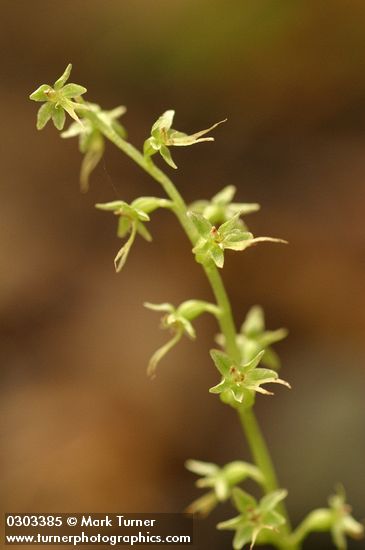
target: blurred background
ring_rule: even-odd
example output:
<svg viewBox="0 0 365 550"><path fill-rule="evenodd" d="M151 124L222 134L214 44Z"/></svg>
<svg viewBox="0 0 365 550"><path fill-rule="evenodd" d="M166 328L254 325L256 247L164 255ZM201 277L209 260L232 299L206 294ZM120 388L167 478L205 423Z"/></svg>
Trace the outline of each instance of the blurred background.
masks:
<svg viewBox="0 0 365 550"><path fill-rule="evenodd" d="M288 504L295 524L313 507L324 506L336 483L343 482L357 518L364 519L364 420L365 236L364 213L365 143L365 4L356 0L323 2L314 1L140 0L136 2L89 0L54 2L2 0L1 65L2 140L1 145L1 272L0 299L1 361L2 505L3 511L178 512L201 493L193 486L194 476L183 470L186 457L221 463L250 457L234 412L206 390L220 380L208 354L217 328L209 316L197 320L198 342L183 340L161 364L155 381L148 380L145 371L150 354L166 340L157 315L142 308L143 301L179 303L189 298L212 299L200 267L194 263L184 234L168 212L157 212L149 226L155 239L151 245L139 238L121 275L114 274L113 259L119 245L115 217L94 209L94 203L118 199L129 201L141 195L162 194L157 185L111 145L91 179L91 190L86 196L79 193L78 173L81 159L76 140L63 141L50 123L41 134L34 128L37 106L26 98L40 83L53 83L70 61L74 66L71 81L87 86L87 98L109 108L122 104L129 108L123 119L131 142L141 147L157 117L168 108L176 109L175 128L194 132L228 116L228 122L215 131L216 142L173 150L178 172L166 167L187 201L210 197L229 183L237 187L237 201L260 202L262 211L245 219L253 233L288 238L290 246L265 245L227 256L224 274L238 326L253 303L264 306L268 328L288 327L289 338L276 347L283 361L282 377L292 382L293 391L278 387L274 398L257 398L257 412L273 455L282 486L289 489ZM197 549L230 548L231 534L215 532L216 521L233 516L229 505L198 526ZM332 549L328 536L312 536L304 548ZM350 548L364 548L362 541L350 543Z"/></svg>

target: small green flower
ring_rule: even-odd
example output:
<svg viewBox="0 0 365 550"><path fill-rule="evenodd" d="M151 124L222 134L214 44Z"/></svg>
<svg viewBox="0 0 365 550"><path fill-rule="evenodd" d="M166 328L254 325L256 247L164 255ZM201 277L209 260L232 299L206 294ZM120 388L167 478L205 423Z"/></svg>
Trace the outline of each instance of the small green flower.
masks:
<svg viewBox="0 0 365 550"><path fill-rule="evenodd" d="M351 514L351 506L346 503L346 496L343 487L338 487L337 494L331 496L328 501L330 507L332 518L331 532L333 541L338 550L347 550L347 545L346 536L358 539L362 538L364 535L364 526L353 518Z"/></svg>
<svg viewBox="0 0 365 550"><path fill-rule="evenodd" d="M84 155L80 173L80 183L82 192L86 192L89 188L89 177L92 172L100 161L103 155L105 147L105 139L98 127L94 124L92 119L84 118L82 126L77 122L72 123L66 131L62 132L61 137L64 138L79 137L79 149ZM126 132L123 126L116 120L126 112L126 108L121 106L109 111L103 111L98 104L87 103L88 110L96 114L99 119L106 125L116 132L124 139L126 136Z"/></svg>
<svg viewBox="0 0 365 550"><path fill-rule="evenodd" d="M333 543L338 550L347 550L347 545L346 536L358 539L364 537L364 526L355 520L351 515L351 507L346 502L346 498L343 486L339 486L336 494L331 496L328 500L329 508L321 508L311 511L292 534L292 540L296 543L301 543L311 532L331 532Z"/></svg>
<svg viewBox="0 0 365 550"><path fill-rule="evenodd" d="M72 83L66 84L71 72L72 66L73 65L69 64L60 78L54 83L53 87L47 84L43 84L28 97L32 100L45 103L39 109L37 117L37 129L42 130L51 118L55 127L59 130L63 129L65 122L65 111L75 120L79 123L81 123L75 111L76 108L83 108L83 106L71 100L83 95L87 91L85 87Z"/></svg>
<svg viewBox="0 0 365 550"><path fill-rule="evenodd" d="M149 213L160 207L167 208L171 208L171 202L167 200L154 197L141 197L133 201L129 206L126 202L120 200L107 203L97 204L95 205L97 209L113 212L118 218L118 228L117 233L118 237L123 238L129 233L130 235L128 239L118 252L114 260L116 272L120 272L126 262L129 252L138 232L146 241L151 241L153 238L143 223L150 221Z"/></svg>
<svg viewBox="0 0 365 550"><path fill-rule="evenodd" d="M232 185L229 185L213 196L211 200L200 200L196 201L190 205L189 209L203 216L207 219L214 225L223 223L227 221L237 214L244 215L258 211L260 209L260 205L256 203L235 203L231 202L236 192L236 188ZM237 222L240 229L247 231L247 228L242 219L238 219Z"/></svg>
<svg viewBox="0 0 365 550"><path fill-rule="evenodd" d="M185 465L188 470L202 477L196 483L197 488L209 489L211 490L188 506L187 512L204 516L208 515L213 508L220 502L228 500L232 494L232 489L247 478L251 478L260 484L263 482L263 476L259 469L254 465L241 461L235 461L227 464L223 467L219 467L218 465L194 460L188 460Z"/></svg>
<svg viewBox="0 0 365 550"><path fill-rule="evenodd" d="M151 137L146 140L144 144L144 153L145 157L149 157L159 152L168 165L176 169L177 167L172 158L169 148L171 146L187 146L206 141L214 141L214 138L210 137L203 138L202 136L209 132L225 121L225 120L219 122L213 125L209 128L190 135L177 131L171 128L175 112L174 110L168 110L162 114L152 127L151 132Z"/></svg>
<svg viewBox="0 0 365 550"><path fill-rule="evenodd" d="M265 329L265 319L263 309L259 306L253 306L247 314L246 318L241 327L240 333L236 335L236 341L241 353L241 358L243 362L247 362L251 360L261 351L266 351L262 359L262 363L269 368L277 370L280 366L280 360L277 354L270 346L280 341L286 337L288 333L287 329L283 328L271 331ZM225 340L223 335L219 334L216 338L217 343L223 347L225 346Z"/></svg>
<svg viewBox="0 0 365 550"><path fill-rule="evenodd" d="M218 350L211 350L210 353L215 365L222 376L221 382L209 390L210 393L221 394L222 401L236 407L243 403L247 406L252 406L255 392L267 395L273 395L273 393L261 387L263 385L269 383L278 383L291 388L287 382L279 378L277 373L272 370L257 367L261 360L265 352L261 351L250 361L241 365L234 361L230 356L223 352Z"/></svg>
<svg viewBox="0 0 365 550"><path fill-rule="evenodd" d="M206 218L200 214L190 211L188 214L195 226L199 235L199 239L196 245L193 249L197 262L203 264L213 261L217 267L222 268L224 264L224 250L227 249L238 251L242 251L256 243L265 241L286 243L282 240L268 237L262 237L254 238L253 234L242 230L239 225L239 219L240 213L238 213L217 228Z"/></svg>
<svg viewBox="0 0 365 550"><path fill-rule="evenodd" d="M176 309L171 303L153 304L147 302L143 305L151 310L165 313L161 320L161 327L164 329L170 329L173 334L172 338L155 352L150 359L147 372L149 376L154 377L158 363L179 341L184 334L188 335L191 339L195 339L196 333L191 321L205 312L207 312L219 317L220 310L216 305L200 300L189 300L182 303Z"/></svg>
<svg viewBox="0 0 365 550"><path fill-rule="evenodd" d="M237 517L231 519L220 523L216 526L220 530L232 530L236 532L233 541L233 546L234 550L241 550L245 544L250 543L250 550L253 548L258 537L264 531L278 531L279 527L285 524L285 519L280 513L275 510L279 502L286 498L287 494L287 490L278 490L265 495L258 504L255 498L238 488L233 489L233 498L235 506L240 513ZM266 542L263 538L260 542Z"/></svg>

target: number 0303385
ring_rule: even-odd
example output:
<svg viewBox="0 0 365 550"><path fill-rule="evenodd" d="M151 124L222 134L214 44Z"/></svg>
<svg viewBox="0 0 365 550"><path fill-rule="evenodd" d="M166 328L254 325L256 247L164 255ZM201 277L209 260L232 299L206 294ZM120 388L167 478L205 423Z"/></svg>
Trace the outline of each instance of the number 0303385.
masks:
<svg viewBox="0 0 365 550"><path fill-rule="evenodd" d="M62 526L63 522L61 516L45 515L6 515L6 525L9 527L44 527L46 526L51 527L55 526L56 527Z"/></svg>

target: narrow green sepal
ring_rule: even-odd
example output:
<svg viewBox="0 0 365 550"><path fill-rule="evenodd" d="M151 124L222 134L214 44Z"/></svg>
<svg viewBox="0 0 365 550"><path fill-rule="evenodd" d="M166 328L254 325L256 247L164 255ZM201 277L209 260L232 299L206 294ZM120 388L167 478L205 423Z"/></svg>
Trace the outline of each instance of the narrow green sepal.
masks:
<svg viewBox="0 0 365 550"><path fill-rule="evenodd" d="M147 371L147 375L151 378L155 378L156 374L156 370L159 363L166 354L178 343L181 338L183 333L182 329L176 331L172 338L165 344L156 350L150 359L148 365Z"/></svg>
<svg viewBox="0 0 365 550"><path fill-rule="evenodd" d="M37 122L36 126L38 130L42 130L46 125L48 122L52 117L54 109L54 105L49 103L44 103L39 109L37 115Z"/></svg>
<svg viewBox="0 0 365 550"><path fill-rule="evenodd" d="M200 236L204 238L204 239L208 239L210 235L212 228L212 224L204 217L202 215L191 211L187 213L189 217L193 223Z"/></svg>
<svg viewBox="0 0 365 550"><path fill-rule="evenodd" d="M125 264L129 254L131 248L134 242L137 230L136 226L136 222L132 222L131 230L130 235L128 239L118 252L114 260L115 269L118 274L121 271Z"/></svg>
<svg viewBox="0 0 365 550"><path fill-rule="evenodd" d="M223 268L224 264L224 253L222 249L219 245L212 245L210 249L210 255L213 261L218 268Z"/></svg>
<svg viewBox="0 0 365 550"><path fill-rule="evenodd" d="M167 110L161 115L153 125L151 129L151 135L157 139L160 137L161 133L163 133L167 131L171 128L175 112L174 110Z"/></svg>
<svg viewBox="0 0 365 550"><path fill-rule="evenodd" d="M69 78L71 73L72 67L72 63L68 64L64 72L56 81L53 86L55 90L58 90L62 88L65 84Z"/></svg>
<svg viewBox="0 0 365 550"><path fill-rule="evenodd" d="M80 96L86 93L87 89L83 86L71 83L66 85L62 88L62 93L63 97L70 99L73 98Z"/></svg>
<svg viewBox="0 0 365 550"><path fill-rule="evenodd" d="M59 106L55 106L52 113L52 120L56 129L61 130L63 129L65 122L65 117L66 119L65 113L63 108Z"/></svg>
<svg viewBox="0 0 365 550"><path fill-rule="evenodd" d="M139 223L137 229L138 234L145 240L150 243L153 239L151 234L148 230L143 223Z"/></svg>
<svg viewBox="0 0 365 550"><path fill-rule="evenodd" d="M29 95L29 99L34 100L32 101L43 102L48 101L48 97L46 93L47 92L52 88L47 84L43 84L32 93Z"/></svg>
<svg viewBox="0 0 365 550"><path fill-rule="evenodd" d="M89 189L89 180L91 174L99 163L103 156L104 152L104 139L99 137L95 136L95 138L86 150L81 164L80 175L80 188L81 192L86 193Z"/></svg>
<svg viewBox="0 0 365 550"><path fill-rule="evenodd" d="M173 160L169 148L164 145L162 145L159 150L162 157L169 166L175 169L177 169L177 166Z"/></svg>
<svg viewBox="0 0 365 550"><path fill-rule="evenodd" d="M154 138L147 138L149 139L145 140L143 147L143 151L144 157L150 157L158 152L158 147L154 147L155 142Z"/></svg>
<svg viewBox="0 0 365 550"><path fill-rule="evenodd" d="M220 205L226 205L230 203L233 199L234 196L236 192L236 187L233 185L228 185L220 191L212 198L212 202L215 204Z"/></svg>
<svg viewBox="0 0 365 550"><path fill-rule="evenodd" d="M151 196L144 196L136 199L131 203L131 206L138 209L143 211L148 214L154 211L159 208L172 208L173 204L172 201L162 198Z"/></svg>

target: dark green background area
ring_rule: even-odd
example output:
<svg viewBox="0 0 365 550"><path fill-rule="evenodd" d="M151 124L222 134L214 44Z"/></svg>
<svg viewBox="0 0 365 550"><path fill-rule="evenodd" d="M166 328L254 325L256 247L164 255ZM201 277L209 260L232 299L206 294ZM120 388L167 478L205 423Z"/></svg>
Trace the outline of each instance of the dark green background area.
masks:
<svg viewBox="0 0 365 550"><path fill-rule="evenodd" d="M364 518L364 428L365 228L364 224L365 132L365 4L356 0L308 1L127 0L81 0L57 2L1 0L1 114L0 247L2 255L0 275L0 324L2 376L0 405L3 445L1 476L3 511L82 511L179 512L199 493L183 465L187 457L221 463L250 457L234 413L206 390L220 380L208 354L217 328L211 318L197 320L198 342L183 341L163 362L153 383L144 376L148 357L168 336L158 330L158 316L142 307L143 301L179 303L189 298L212 299L208 286L180 228L167 211L152 215L153 244L137 240L123 273L115 275L112 260L118 248L115 218L92 207L97 202L162 193L156 184L110 145L92 178L89 195L79 195L78 178L80 158L75 140L62 141L51 124L39 134L35 128L36 105L26 98L41 82L53 82L71 61L74 67L71 80L88 87L87 98L109 108L123 103L129 108L124 120L131 142L141 147L155 119L166 109L176 109L175 128L194 132L228 116L228 122L213 133L217 141L172 151L179 170L166 169L188 201L210 197L227 184L236 185L238 201L260 202L262 210L246 219L254 234L287 238L289 246L263 244L245 252L227 255L224 275L238 326L253 303L264 306L269 328L289 327L290 337L276 348L283 360L282 377L292 383L292 391L276 386L275 397L257 397L257 411L277 466L282 486L289 489L288 505L296 523L313 507L324 506L337 481L344 484L357 518ZM233 514L227 505L198 528L198 549L229 548L231 534L215 532L214 523ZM330 549L329 538L312 537L305 548ZM351 543L350 548L362 548L365 542Z"/></svg>

